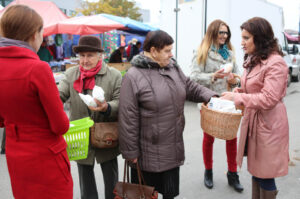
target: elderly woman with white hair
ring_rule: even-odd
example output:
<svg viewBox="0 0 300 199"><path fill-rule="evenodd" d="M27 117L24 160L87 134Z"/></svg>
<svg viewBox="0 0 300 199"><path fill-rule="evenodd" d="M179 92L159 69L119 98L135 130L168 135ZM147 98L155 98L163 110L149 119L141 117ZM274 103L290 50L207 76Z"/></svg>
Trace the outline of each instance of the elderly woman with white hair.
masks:
<svg viewBox="0 0 300 199"><path fill-rule="evenodd" d="M113 68L108 67L102 60L102 51L100 38L93 36L82 36L79 41L79 45L73 47L74 52L79 54L80 60L80 65L71 68L66 71L66 78L61 81L58 87L60 93L60 97L63 102L70 100L70 120L77 120L88 116L92 118L94 122L112 122L117 121L117 115L121 82L122 77L120 72ZM98 199L97 189L94 172L94 162L100 163L103 175L105 190L105 199L113 199L113 189L118 179L118 169L117 156L119 155L119 151L118 147L101 149L97 148L94 148L90 145L87 159L77 161L81 194L81 198ZM79 96L79 93L92 94L92 91L95 85L100 86L104 91L105 101L101 103L100 101L96 100L97 108L89 107L83 102Z"/></svg>

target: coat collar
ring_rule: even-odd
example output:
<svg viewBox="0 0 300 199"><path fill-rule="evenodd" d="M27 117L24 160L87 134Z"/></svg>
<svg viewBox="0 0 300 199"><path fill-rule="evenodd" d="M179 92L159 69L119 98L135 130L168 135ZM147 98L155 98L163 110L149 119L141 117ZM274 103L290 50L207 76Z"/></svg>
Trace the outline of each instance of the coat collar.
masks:
<svg viewBox="0 0 300 199"><path fill-rule="evenodd" d="M261 70L264 66L268 64L268 59L264 60L263 61L262 59L261 64L257 64L250 72L247 76L247 79L257 75L257 74L261 72Z"/></svg>
<svg viewBox="0 0 300 199"><path fill-rule="evenodd" d="M99 75L103 75L107 73L107 67L108 67L104 61L102 61L102 66L101 70L96 74Z"/></svg>
<svg viewBox="0 0 300 199"><path fill-rule="evenodd" d="M33 51L34 52L36 51L30 46L28 42L17 40L7 38L3 37L0 37L0 47L5 47L14 46L28 49Z"/></svg>

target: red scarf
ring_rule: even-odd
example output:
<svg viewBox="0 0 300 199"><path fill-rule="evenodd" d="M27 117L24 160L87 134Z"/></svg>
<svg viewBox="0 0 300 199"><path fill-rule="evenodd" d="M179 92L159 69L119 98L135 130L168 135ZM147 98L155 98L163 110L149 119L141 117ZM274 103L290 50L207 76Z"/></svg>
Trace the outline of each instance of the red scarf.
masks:
<svg viewBox="0 0 300 199"><path fill-rule="evenodd" d="M92 90L94 88L95 84L95 78L94 78L97 73L101 70L102 66L102 61L99 61L97 65L93 68L89 70L84 69L81 65L80 68L80 74L79 78L75 81L74 80L73 88L80 93L82 93L83 88L84 90L88 89Z"/></svg>

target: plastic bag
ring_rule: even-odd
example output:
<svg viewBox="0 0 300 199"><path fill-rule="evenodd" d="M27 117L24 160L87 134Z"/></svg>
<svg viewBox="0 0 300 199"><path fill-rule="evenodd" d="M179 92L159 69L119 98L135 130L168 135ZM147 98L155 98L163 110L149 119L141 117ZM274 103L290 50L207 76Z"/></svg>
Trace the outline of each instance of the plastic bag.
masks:
<svg viewBox="0 0 300 199"><path fill-rule="evenodd" d="M79 93L79 95L80 97L87 106L96 107L97 107L97 105L95 101L92 96L88 95L86 95Z"/></svg>
<svg viewBox="0 0 300 199"><path fill-rule="evenodd" d="M94 86L92 94L94 98L98 100L102 103L105 101L104 92L104 91L101 87L97 86Z"/></svg>
<svg viewBox="0 0 300 199"><path fill-rule="evenodd" d="M88 95L88 94L86 95L79 93L80 98L82 99L87 106L96 107L97 107L97 103L95 102L94 98L98 100L102 103L105 101L104 93L105 93L103 89L102 88L98 86L94 86L92 93L92 96Z"/></svg>
<svg viewBox="0 0 300 199"><path fill-rule="evenodd" d="M232 63L228 63L223 65L222 66L221 64L220 69L224 69L224 73L227 73L232 72L233 68L233 64Z"/></svg>

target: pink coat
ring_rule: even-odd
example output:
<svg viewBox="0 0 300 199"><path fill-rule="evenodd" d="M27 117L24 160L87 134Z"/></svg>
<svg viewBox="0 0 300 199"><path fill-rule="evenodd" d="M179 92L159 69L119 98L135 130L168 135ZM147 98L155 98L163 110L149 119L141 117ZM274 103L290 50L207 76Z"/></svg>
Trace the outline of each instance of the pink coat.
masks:
<svg viewBox="0 0 300 199"><path fill-rule="evenodd" d="M288 171L289 153L289 129L286 108L283 102L283 99L286 94L288 69L284 60L280 55L273 54L268 59L263 61L261 65L255 66L249 74L245 68L245 70L241 80L242 92L234 94L235 104L245 106L244 116L241 127L241 132L239 142L237 158L237 163L241 168L245 147L246 139L248 136L248 151L247 155L248 171L254 176L261 178L272 178L287 175Z"/></svg>

